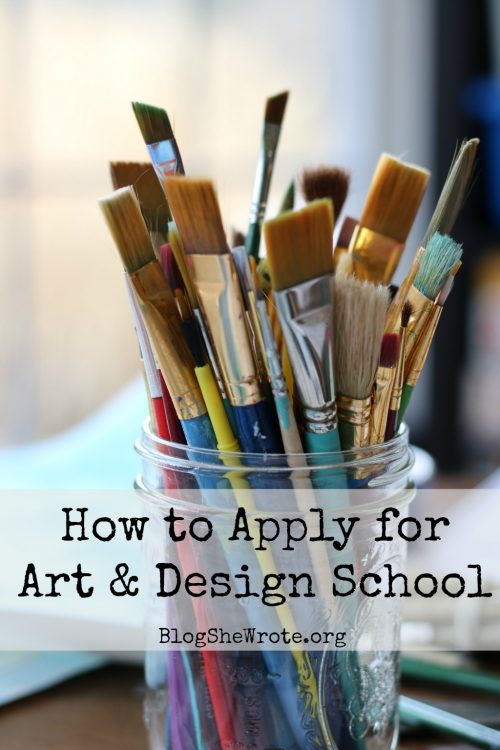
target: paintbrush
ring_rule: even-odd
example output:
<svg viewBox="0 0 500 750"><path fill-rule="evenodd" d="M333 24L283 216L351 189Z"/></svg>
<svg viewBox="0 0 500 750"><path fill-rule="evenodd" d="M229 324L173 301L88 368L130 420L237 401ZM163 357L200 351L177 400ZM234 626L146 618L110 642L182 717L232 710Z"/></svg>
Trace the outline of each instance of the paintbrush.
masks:
<svg viewBox="0 0 500 750"><path fill-rule="evenodd" d="M168 286L154 252L150 237L142 215L137 197L132 187L120 189L99 201L103 213L137 297L159 366L164 377L188 443L197 448L215 448L215 438L203 398L194 374L194 362L183 337L174 297Z"/></svg>
<svg viewBox="0 0 500 750"><path fill-rule="evenodd" d="M151 235L155 249L158 256L160 246L166 242L170 215L165 196L152 165L146 162L110 162L110 169L113 187L117 189L131 185L133 186L138 197L142 212Z"/></svg>
<svg viewBox="0 0 500 750"><path fill-rule="evenodd" d="M409 290L406 298L411 304L413 309L408 326L405 359L405 382L407 381L409 365L421 334L427 323L428 318L437 296L443 287L453 268L462 255L462 247L450 237L436 232L431 238L422 257L419 268L412 285Z"/></svg>
<svg viewBox="0 0 500 750"><path fill-rule="evenodd" d="M339 167L329 167L324 166L313 169L307 169L302 172L301 179L301 189L304 197L307 202L324 198L328 198L332 201L334 217L334 225L337 220L341 212L347 196L350 180L350 175L346 170Z"/></svg>
<svg viewBox="0 0 500 750"><path fill-rule="evenodd" d="M358 224L357 220L351 217L346 216L343 221L337 240L337 243L334 250L334 259L333 263L335 273L339 270L340 263L348 253L349 246L354 232ZM348 276L353 272L353 260L350 254L350 266L344 265L343 268L343 272L346 273L349 266Z"/></svg>
<svg viewBox="0 0 500 750"><path fill-rule="evenodd" d="M385 436L386 441L392 439L396 434L399 413L404 383L404 367L406 344L406 331L412 312L412 306L410 302L405 302L402 309L401 314L399 337L400 341L399 350L393 387L391 392L389 410L387 417Z"/></svg>
<svg viewBox="0 0 500 750"><path fill-rule="evenodd" d="M429 352L444 306L453 286L455 276L461 265L461 261L457 261L443 287L439 292L433 305L427 316L426 322L410 357L405 357L405 364L404 385L402 393L398 423L398 427L404 416L414 389L418 381Z"/></svg>
<svg viewBox="0 0 500 750"><path fill-rule="evenodd" d="M384 333L381 346L379 365L377 369L372 398L369 445L376 445L384 441L392 389L396 372L400 340L399 333Z"/></svg>
<svg viewBox="0 0 500 750"><path fill-rule="evenodd" d="M477 151L480 139L474 138L469 140L464 140L453 159L444 185L422 243L425 247L435 232L442 234L449 234L452 230L458 215L467 196L473 174Z"/></svg>
<svg viewBox="0 0 500 750"><path fill-rule="evenodd" d="M389 294L387 287L361 281L351 276L337 275L335 279L335 320L334 355L340 439L344 451L369 445L371 396L379 361Z"/></svg>
<svg viewBox="0 0 500 750"><path fill-rule="evenodd" d="M234 412L240 444L245 452L256 453L276 453L283 449L274 416L263 396L251 347L243 302L237 274L232 257L228 250L219 207L213 184L208 180L199 180L182 177L168 177L165 181L167 197L187 254L186 261L204 317L207 322L222 371L224 381Z"/></svg>
<svg viewBox="0 0 500 750"><path fill-rule="evenodd" d="M339 450L333 367L333 332L332 255L333 213L331 200L326 199L313 202L300 211L284 213L263 225L275 301L288 353L305 426L305 449L313 453Z"/></svg>
<svg viewBox="0 0 500 750"><path fill-rule="evenodd" d="M400 325L400 321L403 307L406 301L409 291L413 284L421 263L425 251L424 247L420 247L414 257L409 271L392 300L387 312L385 332L397 331Z"/></svg>
<svg viewBox="0 0 500 750"><path fill-rule="evenodd" d="M265 214L276 153L289 92L284 92L267 99L258 160L250 211L249 226L246 238L246 252L258 261L259 255L261 227Z"/></svg>
<svg viewBox="0 0 500 750"><path fill-rule="evenodd" d="M138 102L131 102L140 129L158 179L163 189L165 176L178 173L183 174L184 169L179 149L166 111L161 108Z"/></svg>
<svg viewBox="0 0 500 750"><path fill-rule="evenodd" d="M421 202L430 176L429 170L403 162L387 154L382 154L377 165L359 223L352 236L349 247L354 259L354 273L358 278L377 283L389 284L398 265L409 233Z"/></svg>
<svg viewBox="0 0 500 750"><path fill-rule="evenodd" d="M294 180L291 180L284 195L283 196L279 211L279 214L289 210L293 210L295 201L295 185Z"/></svg>

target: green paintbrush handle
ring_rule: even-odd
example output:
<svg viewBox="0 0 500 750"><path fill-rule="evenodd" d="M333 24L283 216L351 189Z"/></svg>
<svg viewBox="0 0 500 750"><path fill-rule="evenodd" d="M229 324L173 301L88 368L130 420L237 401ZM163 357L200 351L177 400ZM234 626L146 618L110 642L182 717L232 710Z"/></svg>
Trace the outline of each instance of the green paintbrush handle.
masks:
<svg viewBox="0 0 500 750"><path fill-rule="evenodd" d="M245 247L248 255L253 257L257 263L259 259L259 255L261 232L261 228L259 222L254 222L249 225L248 231L246 237Z"/></svg>
<svg viewBox="0 0 500 750"><path fill-rule="evenodd" d="M405 384L403 388L401 402L398 417L398 422L397 427L398 431L403 420L405 412L408 406L411 396L413 392L413 386Z"/></svg>
<svg viewBox="0 0 500 750"><path fill-rule="evenodd" d="M457 687L486 692L500 696L500 675L489 674L476 670L439 664L422 659L403 657L401 661L401 676L425 682L430 682L452 687Z"/></svg>

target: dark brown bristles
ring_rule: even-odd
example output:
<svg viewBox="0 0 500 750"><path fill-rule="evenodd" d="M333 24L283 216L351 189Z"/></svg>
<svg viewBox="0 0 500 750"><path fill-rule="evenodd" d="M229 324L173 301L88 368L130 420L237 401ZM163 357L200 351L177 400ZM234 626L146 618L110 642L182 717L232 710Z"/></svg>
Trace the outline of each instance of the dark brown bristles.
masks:
<svg viewBox="0 0 500 750"><path fill-rule="evenodd" d="M265 118L265 122L280 125L283 119L287 103L289 92L285 91L266 100Z"/></svg>
<svg viewBox="0 0 500 750"><path fill-rule="evenodd" d="M165 186L168 202L187 254L219 254L227 252L228 248L217 197L212 180L189 178L182 176L172 176L165 179Z"/></svg>
<svg viewBox="0 0 500 750"><path fill-rule="evenodd" d="M373 177L360 221L360 225L380 234L400 242L405 243L423 197L430 175L429 171L420 167L405 163L387 154L383 154L380 158Z"/></svg>
<svg viewBox="0 0 500 750"><path fill-rule="evenodd" d="M408 301L404 303L401 314L401 328L407 328L408 324L413 312L413 308L412 303Z"/></svg>
<svg viewBox="0 0 500 750"><path fill-rule="evenodd" d="M173 138L173 131L166 111L162 108L138 102L132 102L132 106L145 143L149 145Z"/></svg>
<svg viewBox="0 0 500 750"><path fill-rule="evenodd" d="M379 365L382 367L393 367L396 365L399 348L399 334L395 333L384 333L382 340Z"/></svg>
<svg viewBox="0 0 500 750"><path fill-rule="evenodd" d="M315 169L308 169L303 171L301 179L301 188L306 201L310 202L317 199L326 198L330 198L332 202L334 211L335 221L341 212L347 196L350 180L350 174L344 169L337 167L327 167L323 166Z"/></svg>

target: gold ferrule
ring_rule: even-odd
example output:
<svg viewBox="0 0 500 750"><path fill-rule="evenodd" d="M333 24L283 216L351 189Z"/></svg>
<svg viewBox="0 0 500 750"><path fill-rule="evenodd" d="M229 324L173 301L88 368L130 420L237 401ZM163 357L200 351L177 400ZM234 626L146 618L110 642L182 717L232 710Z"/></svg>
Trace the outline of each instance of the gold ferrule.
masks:
<svg viewBox="0 0 500 750"><path fill-rule="evenodd" d="M394 381L391 393L390 404L390 411L399 411L404 383L404 364L406 344L406 328L401 328L400 333L400 344L397 364L395 370Z"/></svg>
<svg viewBox="0 0 500 750"><path fill-rule="evenodd" d="M345 422L352 426L351 444L348 448L361 448L369 445L370 431L371 395L364 399L359 399L351 398L341 394L337 394L337 415L339 422Z"/></svg>
<svg viewBox="0 0 500 750"><path fill-rule="evenodd" d="M394 381L395 367L379 367L377 373L373 391L370 421L370 444L378 444L384 441L387 418L390 403L392 387Z"/></svg>
<svg viewBox="0 0 500 750"><path fill-rule="evenodd" d="M409 272L401 284L388 309L386 319L385 332L397 332L400 327L400 322L402 310L408 294L418 271L425 251L424 247L420 247L414 257Z"/></svg>
<svg viewBox="0 0 500 750"><path fill-rule="evenodd" d="M201 308L211 333L229 398L234 406L243 406L257 403L262 400L256 365L253 356L246 319L246 314L234 261L229 253L218 255L189 255L188 266L200 303Z"/></svg>
<svg viewBox="0 0 500 750"><path fill-rule="evenodd" d="M353 255L354 273L359 279L367 280L373 283L389 284L398 265L404 248L404 244L359 225L354 230L349 246L349 252Z"/></svg>
<svg viewBox="0 0 500 750"><path fill-rule="evenodd" d="M412 313L410 317L407 329L404 370L405 374L405 382L407 382L409 372L409 368L417 348L419 339L424 329L427 325L434 303L412 285L407 296L407 300L412 304Z"/></svg>
<svg viewBox="0 0 500 750"><path fill-rule="evenodd" d="M138 271L129 275L138 298L139 304L157 361L166 383L179 419L186 420L206 414L206 407L194 373L194 365L191 354L183 338L175 299L167 285L158 262L152 261Z"/></svg>
<svg viewBox="0 0 500 750"><path fill-rule="evenodd" d="M408 365L408 369L405 375L405 383L413 387L417 384L419 378L429 352L430 348L443 309L442 305L434 304L428 316L427 324L422 332L410 361Z"/></svg>

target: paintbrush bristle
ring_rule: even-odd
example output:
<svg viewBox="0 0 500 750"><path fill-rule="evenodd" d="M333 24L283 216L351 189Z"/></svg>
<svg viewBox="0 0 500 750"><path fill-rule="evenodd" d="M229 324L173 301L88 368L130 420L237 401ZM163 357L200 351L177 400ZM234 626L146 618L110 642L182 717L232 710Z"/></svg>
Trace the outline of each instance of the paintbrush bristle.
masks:
<svg viewBox="0 0 500 750"><path fill-rule="evenodd" d="M186 253L209 254L220 254L228 251L227 242L222 222L218 200L213 183L207 179L198 179L181 176L166 177L165 186L168 202L179 232L183 242Z"/></svg>
<svg viewBox="0 0 500 750"><path fill-rule="evenodd" d="M150 231L157 231L166 232L170 216L167 201L156 174L151 164L146 162L110 162L110 169L113 186L116 189L132 185L134 187L140 203L143 214Z"/></svg>
<svg viewBox="0 0 500 750"><path fill-rule="evenodd" d="M427 246L414 281L414 286L429 299L434 300L442 288L455 265L460 260L462 253L462 246L450 237L436 232L431 238Z"/></svg>
<svg viewBox="0 0 500 750"><path fill-rule="evenodd" d="M166 111L162 108L139 102L132 102L132 107L142 134L144 140L147 145L153 144L173 138L173 131Z"/></svg>
<svg viewBox="0 0 500 750"><path fill-rule="evenodd" d="M130 274L137 271L151 261L155 260L155 254L148 230L141 211L138 199L132 186L122 188L99 200L99 204L119 252L125 267Z"/></svg>
<svg viewBox="0 0 500 750"><path fill-rule="evenodd" d="M402 243L406 241L424 194L430 175L429 171L418 166L408 164L388 154L382 154L380 158L373 177L360 221L360 225L378 233Z"/></svg>
<svg viewBox="0 0 500 750"><path fill-rule="evenodd" d="M410 301L406 301L403 306L401 313L401 328L407 328L410 319L413 313L413 306Z"/></svg>
<svg viewBox="0 0 500 750"><path fill-rule="evenodd" d="M353 274L354 270L354 262L352 254L347 252L343 252L337 262L336 271L335 270L336 275L341 275L348 276ZM339 252L338 250L335 252Z"/></svg>
<svg viewBox="0 0 500 750"><path fill-rule="evenodd" d="M345 170L339 167L327 167L323 166L315 169L308 169L303 171L301 179L301 188L305 199L309 202L317 199L326 198L330 198L333 205L335 219L337 219L342 209L346 199L349 187L350 179L350 174Z"/></svg>
<svg viewBox="0 0 500 750"><path fill-rule="evenodd" d="M387 287L362 281L350 276L335 277L334 292L334 318L335 322L334 355L335 380L337 392L351 398L362 399L369 397L373 386L380 357L382 339L389 296Z"/></svg>
<svg viewBox="0 0 500 750"><path fill-rule="evenodd" d="M426 246L432 235L438 231L442 234L449 234L452 230L458 215L465 201L472 178L479 143L479 139L475 138L467 141L463 141L451 164L445 183L443 187L422 244Z"/></svg>
<svg viewBox="0 0 500 750"><path fill-rule="evenodd" d="M289 94L289 92L285 91L266 100L265 117L265 123L272 123L277 125L281 125L284 115Z"/></svg>
<svg viewBox="0 0 500 750"><path fill-rule="evenodd" d="M264 233L272 285L275 290L282 290L301 283L333 272L333 213L331 200L325 199L312 202L299 211L283 213L264 224Z"/></svg>
<svg viewBox="0 0 500 750"><path fill-rule="evenodd" d="M337 246L343 248L348 248L352 237L355 230L358 224L357 220L351 217L345 217L341 227L337 242Z"/></svg>
<svg viewBox="0 0 500 750"><path fill-rule="evenodd" d="M397 333L388 332L383 334L380 352L380 356L379 365L382 367L393 367L396 365L399 348L399 334Z"/></svg>

